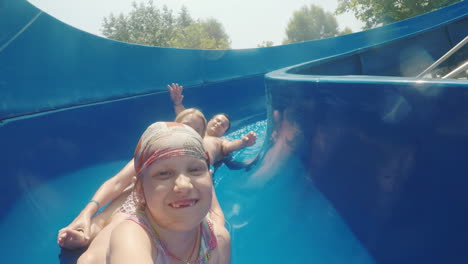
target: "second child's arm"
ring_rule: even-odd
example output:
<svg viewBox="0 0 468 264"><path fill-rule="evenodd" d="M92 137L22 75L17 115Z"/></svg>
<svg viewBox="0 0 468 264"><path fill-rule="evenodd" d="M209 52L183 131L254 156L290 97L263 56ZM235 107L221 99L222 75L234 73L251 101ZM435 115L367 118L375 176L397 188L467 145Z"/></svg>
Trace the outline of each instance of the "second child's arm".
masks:
<svg viewBox="0 0 468 264"><path fill-rule="evenodd" d="M231 141L223 140L222 147L223 151L223 155L227 155L235 151L239 150L243 148L251 146L255 144L257 137L256 133L252 131L242 137L242 139L238 139Z"/></svg>
<svg viewBox="0 0 468 264"><path fill-rule="evenodd" d="M182 94L183 88L184 87L177 84L172 83L172 84L167 86L170 94L171 100L173 101L174 107L174 111L176 115L176 116L181 112L186 109L182 103L184 97Z"/></svg>
<svg viewBox="0 0 468 264"><path fill-rule="evenodd" d="M83 230L85 237L89 239L90 233L91 218L99 209L99 208L106 204L120 195L132 182L135 172L133 162L133 158L121 171L101 185L92 198L92 199L79 214L68 227L77 230Z"/></svg>

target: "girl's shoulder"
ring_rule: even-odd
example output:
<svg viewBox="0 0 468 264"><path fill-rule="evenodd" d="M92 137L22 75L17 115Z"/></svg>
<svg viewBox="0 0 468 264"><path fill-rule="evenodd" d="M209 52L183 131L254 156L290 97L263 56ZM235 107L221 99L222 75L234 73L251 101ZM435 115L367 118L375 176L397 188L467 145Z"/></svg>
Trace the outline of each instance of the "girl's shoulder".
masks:
<svg viewBox="0 0 468 264"><path fill-rule="evenodd" d="M217 246L215 250L214 258L217 261L212 263L230 263L231 247L231 240L229 232L224 225L213 223L213 232L216 238L217 242Z"/></svg>
<svg viewBox="0 0 468 264"><path fill-rule="evenodd" d="M115 227L112 231L107 255L109 259L117 260L118 263L124 263L128 260L135 260L135 263L144 263L147 261L152 259L152 250L151 241L146 231L141 226L134 222L126 220L124 220Z"/></svg>
<svg viewBox="0 0 468 264"><path fill-rule="evenodd" d="M117 240L124 240L121 242L128 241L132 241L134 240L140 243L148 242L149 245L151 245L151 241L149 235L145 229L146 228L137 222L126 219L117 225L113 230L111 235L111 239L114 238Z"/></svg>

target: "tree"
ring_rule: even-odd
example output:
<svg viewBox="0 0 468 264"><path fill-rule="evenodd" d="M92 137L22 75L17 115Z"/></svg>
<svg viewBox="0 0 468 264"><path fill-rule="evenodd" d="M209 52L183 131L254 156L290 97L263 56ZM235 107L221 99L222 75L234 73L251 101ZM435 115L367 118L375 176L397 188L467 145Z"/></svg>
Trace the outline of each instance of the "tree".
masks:
<svg viewBox="0 0 468 264"><path fill-rule="evenodd" d="M194 22L188 11L188 9L184 6L182 6L179 16L177 20L177 27L180 28L184 28L189 26Z"/></svg>
<svg viewBox="0 0 468 264"><path fill-rule="evenodd" d="M171 10L164 5L161 10L154 5L152 0L150 0L146 3L140 3L138 6L134 1L132 4L132 9L127 15L121 14L118 16L111 15L103 20L102 32L104 36L115 40L132 43L154 46L159 46L183 48L218 49L230 49L230 40L221 23L213 18L205 20L193 20L186 7L182 7L178 15L174 16Z"/></svg>
<svg viewBox="0 0 468 264"><path fill-rule="evenodd" d="M272 41L262 41L261 43L257 45L258 48L265 47L270 47L274 45L274 42Z"/></svg>
<svg viewBox="0 0 468 264"><path fill-rule="evenodd" d="M223 25L214 19L208 19L206 20L199 20L186 27L178 29L170 43L170 47L185 48L210 49L230 49L230 41L222 26Z"/></svg>
<svg viewBox="0 0 468 264"><path fill-rule="evenodd" d="M325 38L334 37L338 35L338 24L333 14L329 12L325 12L321 7L312 4L309 6L305 5L299 10L294 12L292 18L290 19L286 29L286 39L282 42L285 44Z"/></svg>
<svg viewBox="0 0 468 264"><path fill-rule="evenodd" d="M340 30L339 35L344 35L353 33L352 29L348 27L346 27L341 31Z"/></svg>
<svg viewBox="0 0 468 264"><path fill-rule="evenodd" d="M338 6L335 12L337 14L342 14L346 12L352 12L357 18L365 23L365 29L369 29L374 27L391 23L409 18L421 14L429 12L460 1L462 0L397 0L399 1L391 0L338 0Z"/></svg>
<svg viewBox="0 0 468 264"><path fill-rule="evenodd" d="M173 34L175 21L171 11L164 5L162 11L155 7L152 1L150 1L146 4L142 3L138 6L134 1L132 4L132 11L127 15L121 14L116 18L112 13L108 18L104 18L102 32L104 36L116 40L133 43L156 46L168 46L170 40Z"/></svg>
<svg viewBox="0 0 468 264"><path fill-rule="evenodd" d="M214 44L215 49L226 49L230 48L230 41L229 37L225 31L223 26L220 22L213 18L208 18L210 19L202 20L198 23L201 23L207 38L205 38L205 40L211 42L213 46Z"/></svg>

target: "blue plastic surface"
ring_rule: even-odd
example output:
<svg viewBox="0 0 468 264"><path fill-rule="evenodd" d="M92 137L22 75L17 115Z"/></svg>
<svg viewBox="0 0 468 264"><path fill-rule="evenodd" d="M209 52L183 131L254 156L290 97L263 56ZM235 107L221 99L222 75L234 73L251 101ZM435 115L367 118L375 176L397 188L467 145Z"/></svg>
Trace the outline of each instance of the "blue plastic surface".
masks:
<svg viewBox="0 0 468 264"><path fill-rule="evenodd" d="M468 220L466 191L468 166L464 159L468 154L468 129L466 121L468 117L468 81L421 81L409 78L357 76L344 77L322 76L298 76L279 71L268 74L267 86L271 99L270 110L275 118L273 132L280 140L278 153L293 152L307 169L307 176L339 212L354 233L378 263L455 263L466 260L468 256L462 248L468 233L468 229L464 223Z"/></svg>
<svg viewBox="0 0 468 264"><path fill-rule="evenodd" d="M442 11L431 13L373 30L322 40L267 48L239 50L193 50L145 47L107 40L78 30L59 21L31 5L24 0L4 0L1 21L8 21L0 24L0 75L1 79L0 86L0 120L73 106L83 105L131 96L164 91L167 83L178 81L188 88L195 86L202 86L208 83L218 83L221 87L223 82L236 78L247 78L292 65L331 56L356 52L369 47L376 51L404 37L403 43L407 43L408 37L415 38L420 35L430 34L432 29L446 32L442 38L439 34L431 36L428 41L421 40L428 44L439 39L444 42L444 46L432 45L435 50L430 50L429 55L437 56L447 50L447 36L450 45L454 45L466 35L466 26L457 24L457 21L465 21L468 5L464 2L452 6ZM373 69L385 61L381 57L393 53L387 50L366 61L364 56L364 66ZM455 30L451 30L453 24L458 25ZM392 58L390 67L396 62ZM390 71L388 75L394 75L395 71ZM376 74L369 70L367 74ZM21 28L23 33L17 35Z"/></svg>
<svg viewBox="0 0 468 264"><path fill-rule="evenodd" d="M0 137L2 177L0 212L0 251L5 263L73 263L80 252L61 251L55 242L57 231L72 220L102 182L117 172L130 158L140 133L155 120L173 120L172 106L165 88L166 83L178 82L184 85L185 105L201 108L208 118L218 112L227 112L233 119L232 138L237 138L252 128L261 135L259 144L234 155L239 160L254 158L261 151L259 162L249 171L232 171L223 166L216 174L216 190L227 219L232 238L233 263L465 263L468 259L465 248L468 231L467 164L468 134L467 81L447 80L418 80L413 77L468 34L468 2L464 1L441 10L373 30L322 40L269 48L220 51L171 49L139 46L108 40L82 32L58 21L22 0L5 0L0 5Z"/></svg>

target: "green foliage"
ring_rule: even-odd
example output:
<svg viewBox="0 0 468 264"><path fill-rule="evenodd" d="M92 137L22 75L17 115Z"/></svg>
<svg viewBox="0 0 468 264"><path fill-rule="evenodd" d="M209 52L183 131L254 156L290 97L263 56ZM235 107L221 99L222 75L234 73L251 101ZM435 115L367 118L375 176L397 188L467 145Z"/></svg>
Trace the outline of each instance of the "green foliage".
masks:
<svg viewBox="0 0 468 264"><path fill-rule="evenodd" d="M429 12L460 1L461 0L338 0L339 4L336 10L336 14L341 14L347 12L352 12L357 18L365 23L365 29L373 28L374 27L391 23L409 18L418 15Z"/></svg>
<svg viewBox="0 0 468 264"><path fill-rule="evenodd" d="M257 45L258 48L265 47L270 47L274 45L274 42L272 41L262 41L261 43Z"/></svg>
<svg viewBox="0 0 468 264"><path fill-rule="evenodd" d="M340 31L339 35L344 35L353 33L352 29L348 27L346 27L341 31Z"/></svg>
<svg viewBox="0 0 468 264"><path fill-rule="evenodd" d="M127 15L121 14L118 16L111 15L103 19L102 33L105 37L116 40L126 42L152 46L159 46L183 48L214 49L230 49L230 40L221 23L215 19L197 20L192 19L186 7L182 7L178 15L173 15L172 10L168 9L165 5L160 9L155 6L151 0L146 3L142 3L138 5L134 2L132 4L132 9Z"/></svg>
<svg viewBox="0 0 468 264"><path fill-rule="evenodd" d="M186 27L178 29L170 43L170 47L183 48L211 49L230 49L230 43L229 38L226 33L225 33L221 23L220 23L214 19L209 19L205 20L199 20Z"/></svg>
<svg viewBox="0 0 468 264"><path fill-rule="evenodd" d="M132 4L133 10L127 15L121 14L116 18L112 13L108 18L104 18L102 32L104 36L113 39L126 42L157 46L166 46L170 43L167 37L173 35L175 20L171 11L165 5L162 10L160 10L154 6L152 1L149 1L148 4L143 4L137 5L134 1Z"/></svg>
<svg viewBox="0 0 468 264"><path fill-rule="evenodd" d="M184 28L190 26L194 21L190 15L187 8L184 6L182 6L179 16L177 20L177 27L180 28Z"/></svg>
<svg viewBox="0 0 468 264"><path fill-rule="evenodd" d="M294 12L292 17L289 22L286 29L286 39L282 42L285 44L300 42L325 38L334 37L338 35L338 24L333 14L329 12L325 12L321 7L312 4L309 6L304 5L300 10Z"/></svg>

